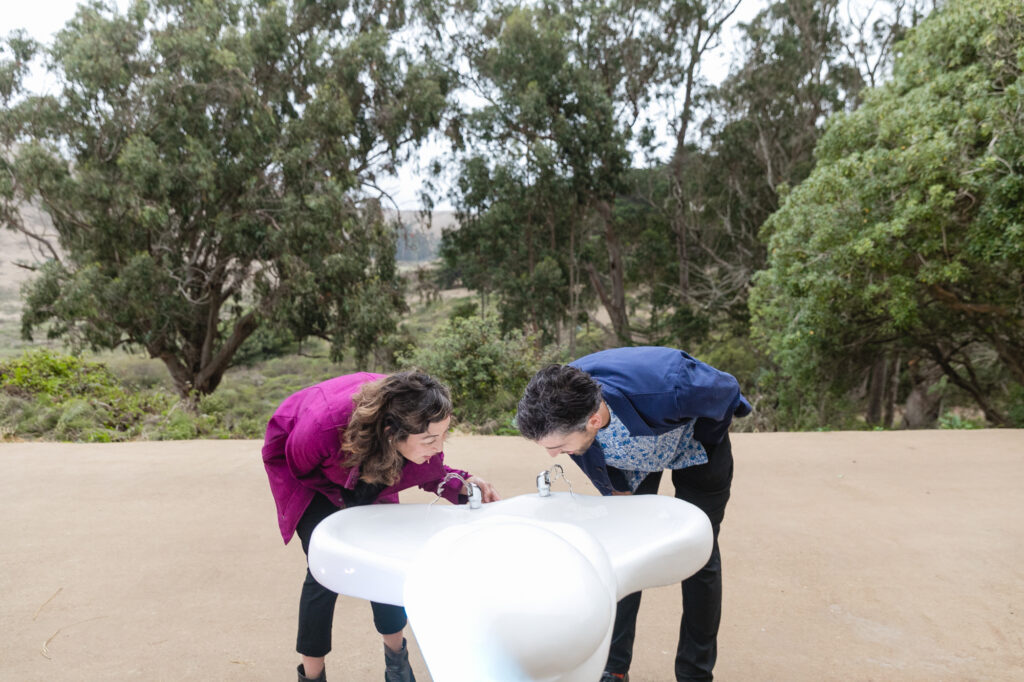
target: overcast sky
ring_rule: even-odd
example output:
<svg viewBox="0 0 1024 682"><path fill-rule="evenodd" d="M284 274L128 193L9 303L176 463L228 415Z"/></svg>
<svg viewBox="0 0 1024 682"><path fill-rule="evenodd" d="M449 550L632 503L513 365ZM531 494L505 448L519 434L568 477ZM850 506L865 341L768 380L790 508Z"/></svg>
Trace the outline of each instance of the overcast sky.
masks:
<svg viewBox="0 0 1024 682"><path fill-rule="evenodd" d="M49 43L53 35L73 16L79 0L0 0L0 36L5 36L11 31L18 28L25 28L34 39ZM428 165L433 157L441 153L442 149L439 144L428 144L420 151L418 160L414 159L401 169L397 178L381 179L381 185L403 209L418 208L417 195L421 186L418 167ZM736 22L749 20L766 0L744 0L726 33L726 40L721 49L703 63L704 75L715 83L727 74ZM30 82L30 87L36 91L50 87L41 75ZM435 199L439 209L451 209L446 200ZM117 6L123 11L129 4L129 0L116 0Z"/></svg>

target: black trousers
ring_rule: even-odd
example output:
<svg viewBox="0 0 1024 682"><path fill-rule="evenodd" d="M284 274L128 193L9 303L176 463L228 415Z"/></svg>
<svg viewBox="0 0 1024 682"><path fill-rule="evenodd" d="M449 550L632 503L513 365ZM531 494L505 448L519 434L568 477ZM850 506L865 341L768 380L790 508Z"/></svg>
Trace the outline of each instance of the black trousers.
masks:
<svg viewBox="0 0 1024 682"><path fill-rule="evenodd" d="M330 653L334 610L338 595L319 584L313 577L307 566L306 574L300 597L297 648L298 654L313 657L322 657ZM301 541L303 551L308 555L309 540L314 529L323 519L339 509L324 496L317 494L298 523L296 531ZM378 632L383 635L397 633L405 627L407 619L404 607L371 602L374 623Z"/></svg>
<svg viewBox="0 0 1024 682"><path fill-rule="evenodd" d="M676 681L711 680L717 654L717 636L721 618L722 592L721 562L718 541L719 530L730 494L734 464L728 433L720 444L707 448L709 461L705 464L672 471L675 497L694 504L707 514L711 522L714 540L711 557L701 570L681 583L683 607L675 666ZM618 602L606 671L617 673L627 673L631 662L637 616L642 594L636 591ZM634 494L656 494L663 472L655 472L646 477Z"/></svg>

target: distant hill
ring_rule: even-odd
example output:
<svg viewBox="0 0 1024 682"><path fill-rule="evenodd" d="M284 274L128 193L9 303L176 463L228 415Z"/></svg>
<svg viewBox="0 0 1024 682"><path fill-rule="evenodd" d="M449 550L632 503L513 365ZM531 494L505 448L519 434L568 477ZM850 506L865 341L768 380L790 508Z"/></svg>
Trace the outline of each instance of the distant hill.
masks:
<svg viewBox="0 0 1024 682"><path fill-rule="evenodd" d="M0 343L3 347L3 351L12 351L28 345L20 341L20 330L21 302L20 291L21 285L33 277L33 271L19 265L28 265L39 264L46 260L46 255L41 251L37 242L20 233L0 226ZM26 224L36 228L41 227L45 235L50 232L48 217L36 209L30 208L22 211Z"/></svg>
<svg viewBox="0 0 1024 682"><path fill-rule="evenodd" d="M431 261L437 258L442 232L446 228L452 228L458 225L455 213L451 211L435 211L425 218L419 211L399 211L399 221L402 226L395 260L404 263L421 263Z"/></svg>

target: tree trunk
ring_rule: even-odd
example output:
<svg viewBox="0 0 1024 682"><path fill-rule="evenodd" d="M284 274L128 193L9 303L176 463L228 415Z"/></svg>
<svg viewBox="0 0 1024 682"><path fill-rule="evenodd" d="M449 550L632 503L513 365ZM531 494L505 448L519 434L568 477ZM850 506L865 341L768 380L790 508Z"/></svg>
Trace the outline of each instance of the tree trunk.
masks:
<svg viewBox="0 0 1024 682"><path fill-rule="evenodd" d="M574 220L570 225L570 246L568 263L569 267L569 318L568 322L569 342L569 354L571 358L576 358L576 331L579 297L579 288L578 284L579 274L576 253L576 226Z"/></svg>
<svg viewBox="0 0 1024 682"><path fill-rule="evenodd" d="M604 239L608 257L608 271L609 289L601 286L595 269L591 267L589 271L599 295L608 313L618 342L627 345L631 344L631 336L625 297L624 267L621 243L616 232L610 202L601 199L597 204L598 211L604 225Z"/></svg>
<svg viewBox="0 0 1024 682"><path fill-rule="evenodd" d="M933 346L928 349L934 359L948 379L972 396L979 407L983 412L988 422L997 426L1004 427L1012 426L1009 421L989 400L986 394L986 387L983 387L972 367L968 356L962 352L960 359L966 372L966 376L962 375L953 365L953 354L948 355L940 348Z"/></svg>
<svg viewBox="0 0 1024 682"><path fill-rule="evenodd" d="M149 349L151 356L163 360L171 375L176 389L180 397L185 400L192 400L197 396L208 395L214 392L222 379L225 372L230 366L231 360L240 346L259 326L256 312L249 312L237 321L230 336L215 353L210 353L206 363L194 370L186 366L174 350L162 349Z"/></svg>
<svg viewBox="0 0 1024 682"><path fill-rule="evenodd" d="M887 392L888 384L886 380L887 360L883 355L875 360L871 370L867 388L868 402L865 418L868 424L877 426L881 424L882 418L884 396Z"/></svg>
<svg viewBox="0 0 1024 682"><path fill-rule="evenodd" d="M681 304L687 304L690 298L689 291L689 261L687 241L687 227L686 220L682 217L683 211L681 192L677 192L678 197L673 216L673 229L677 250L680 299Z"/></svg>
<svg viewBox="0 0 1024 682"><path fill-rule="evenodd" d="M890 429L893 427L895 415L895 404L897 397L900 379L900 358L897 354L893 360L891 369L889 373L889 379L884 401L883 410L882 423L885 428Z"/></svg>
<svg viewBox="0 0 1024 682"><path fill-rule="evenodd" d="M918 429L929 428L934 426L940 414L943 392L932 390L942 375L941 369L933 365L922 371L919 364L907 364L912 387L904 405L903 414L903 427L911 429Z"/></svg>
<svg viewBox="0 0 1024 682"><path fill-rule="evenodd" d="M683 174L687 154L686 141L689 124L693 115L693 98L698 66L702 55L707 46L705 38L706 18L702 15L698 21L696 35L690 45L689 60L685 75L683 105L676 134L676 145L670 165L672 190L671 227L675 236L677 252L680 302L686 304L689 300L689 262L687 244L687 226L685 218L685 198L683 188ZM720 24L712 31L717 32L720 28Z"/></svg>
<svg viewBox="0 0 1024 682"><path fill-rule="evenodd" d="M236 322L231 334L216 353L212 356L207 364L198 372L194 389L203 395L211 394L217 387L223 377L224 372L230 367L231 360L241 345L258 327L258 318L255 311L250 311Z"/></svg>
<svg viewBox="0 0 1024 682"><path fill-rule="evenodd" d="M170 350L156 349L150 348L149 350L151 357L159 359L164 362L172 378L176 390L182 399L188 399L192 393L193 379L192 375L182 363L176 354Z"/></svg>

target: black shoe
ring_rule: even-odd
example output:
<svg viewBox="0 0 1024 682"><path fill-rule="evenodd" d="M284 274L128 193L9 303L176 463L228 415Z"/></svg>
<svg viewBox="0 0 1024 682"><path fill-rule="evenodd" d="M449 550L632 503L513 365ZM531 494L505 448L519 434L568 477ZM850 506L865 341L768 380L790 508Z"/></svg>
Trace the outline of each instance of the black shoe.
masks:
<svg viewBox="0 0 1024 682"><path fill-rule="evenodd" d="M604 671L599 682L628 682L629 678L628 673L613 673L608 671Z"/></svg>
<svg viewBox="0 0 1024 682"><path fill-rule="evenodd" d="M407 645L405 639L403 639L401 651L395 652L384 645L386 666L385 677L385 682L415 682L415 678L409 662Z"/></svg>

